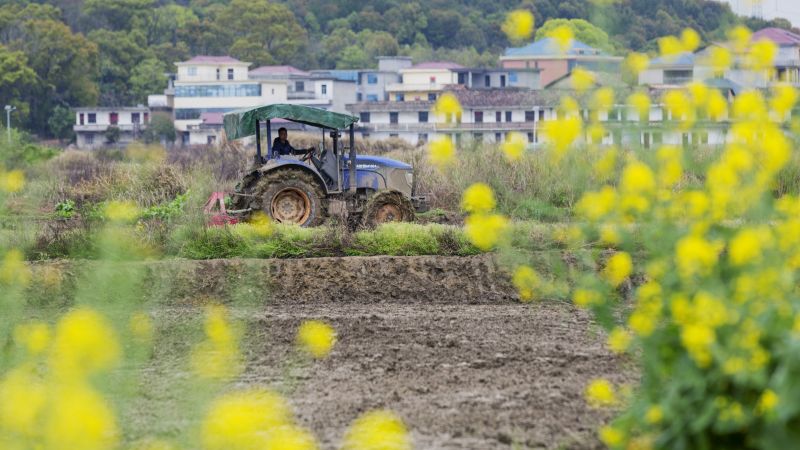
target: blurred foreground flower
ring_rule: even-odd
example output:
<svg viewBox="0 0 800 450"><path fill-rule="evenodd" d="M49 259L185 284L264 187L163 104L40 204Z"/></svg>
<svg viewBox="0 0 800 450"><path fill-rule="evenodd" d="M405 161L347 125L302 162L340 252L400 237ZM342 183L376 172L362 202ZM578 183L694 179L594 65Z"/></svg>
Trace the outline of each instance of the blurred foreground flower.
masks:
<svg viewBox="0 0 800 450"><path fill-rule="evenodd" d="M429 150L429 160L434 166L441 170L455 161L455 148L450 138L446 136L443 136L432 141L428 144Z"/></svg>
<svg viewBox="0 0 800 450"><path fill-rule="evenodd" d="M631 256L625 252L618 252L609 258L603 271L603 274L607 281L614 287L618 286L630 276L633 268L633 264Z"/></svg>
<svg viewBox="0 0 800 450"><path fill-rule="evenodd" d="M475 183L468 187L465 191L462 198L461 207L464 211L471 213L485 213L494 209L496 205L496 201L492 188L484 183Z"/></svg>
<svg viewBox="0 0 800 450"><path fill-rule="evenodd" d="M11 249L4 255L2 263L0 266L0 282L7 285L17 285L24 286L28 284L31 278L31 270L26 263L22 252L16 249Z"/></svg>
<svg viewBox="0 0 800 450"><path fill-rule="evenodd" d="M555 152L554 157L558 162L566 151L576 140L580 135L582 131L582 122L580 118L576 117L567 117L567 118L550 121L545 122L542 126L542 132L547 141L552 143Z"/></svg>
<svg viewBox="0 0 800 450"><path fill-rule="evenodd" d="M585 391L585 396L588 404L593 407L606 407L613 406L617 401L613 386L611 384L608 380L602 379L595 379L590 382Z"/></svg>
<svg viewBox="0 0 800 450"><path fill-rule="evenodd" d="M109 450L115 448L119 437L119 430L117 426L116 419L110 406L100 394L81 383L60 385L54 393L52 402L48 407L44 426L45 448L54 449Z"/></svg>
<svg viewBox="0 0 800 450"><path fill-rule="evenodd" d="M17 326L14 331L14 339L17 344L23 346L30 355L37 355L43 353L49 344L51 335L49 326L45 323L41 321L33 321L28 323L22 324Z"/></svg>
<svg viewBox="0 0 800 450"><path fill-rule="evenodd" d="M0 191L11 193L19 192L24 187L25 181L24 171L18 170L7 171L0 171Z"/></svg>
<svg viewBox="0 0 800 450"><path fill-rule="evenodd" d="M255 388L232 392L224 395L213 402L202 424L202 441L204 450L259 450L273 447L266 447L264 442L267 433L279 427L291 425L292 419L288 404L279 394L267 390Z"/></svg>
<svg viewBox="0 0 800 450"><path fill-rule="evenodd" d="M472 244L484 251L488 251L495 247L508 227L508 219L504 216L497 214L473 214L465 219L465 233Z"/></svg>
<svg viewBox="0 0 800 450"><path fill-rule="evenodd" d="M216 305L207 308L205 327L206 339L195 347L191 355L191 365L195 374L202 378L211 379L227 379L239 374L241 367L238 336L232 325L227 318L227 311L224 307Z"/></svg>
<svg viewBox="0 0 800 450"><path fill-rule="evenodd" d="M409 436L405 426L400 418L390 411L379 410L365 413L358 417L347 431L344 439L343 450L408 450L412 448Z"/></svg>
<svg viewBox="0 0 800 450"><path fill-rule="evenodd" d="M53 372L63 379L80 379L95 372L110 369L120 360L121 350L114 330L110 322L102 314L87 308L80 308L69 312L61 318L57 325L50 359Z"/></svg>
<svg viewBox="0 0 800 450"><path fill-rule="evenodd" d="M136 219L139 216L140 212L135 204L129 201L111 201L106 204L104 211L104 214L107 219L113 222L129 223Z"/></svg>
<svg viewBox="0 0 800 450"><path fill-rule="evenodd" d="M521 9L519 10L515 10L507 14L506 18L501 28L511 42L518 43L530 38L533 33L535 21L534 15L530 11Z"/></svg>
<svg viewBox="0 0 800 450"><path fill-rule="evenodd" d="M574 39L574 35L572 29L565 25L561 25L551 31L547 36L547 37L552 39L556 47L555 50L561 53L567 53L572 47Z"/></svg>
<svg viewBox="0 0 800 450"><path fill-rule="evenodd" d="M640 72L641 72L647 68L649 64L649 59L647 55L640 53L634 52L630 52L624 61L624 67L632 73L633 75L638 76Z"/></svg>
<svg viewBox="0 0 800 450"><path fill-rule="evenodd" d="M519 161L524 155L527 143L526 137L522 133L516 132L511 132L506 136L506 140L501 144L501 149L507 161L512 162Z"/></svg>
<svg viewBox="0 0 800 450"><path fill-rule="evenodd" d="M321 321L312 320L303 322L299 328L297 335L297 342L300 347L316 358L323 358L329 354L333 346L336 342L336 334L334 329L329 325Z"/></svg>
<svg viewBox="0 0 800 450"><path fill-rule="evenodd" d="M445 92L444 94L440 95L433 107L432 112L438 119L443 118L445 122L451 122L462 114L462 108L458 99L453 93Z"/></svg>
<svg viewBox="0 0 800 450"><path fill-rule="evenodd" d="M538 298L537 294L541 284L541 279L533 268L526 266L521 266L516 269L512 278L512 282L519 294L520 299L527 302Z"/></svg>

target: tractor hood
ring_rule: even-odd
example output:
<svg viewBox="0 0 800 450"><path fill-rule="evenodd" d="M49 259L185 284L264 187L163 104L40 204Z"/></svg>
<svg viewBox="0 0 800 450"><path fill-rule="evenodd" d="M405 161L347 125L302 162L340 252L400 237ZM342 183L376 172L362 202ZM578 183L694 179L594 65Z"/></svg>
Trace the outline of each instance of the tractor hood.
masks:
<svg viewBox="0 0 800 450"><path fill-rule="evenodd" d="M374 166L374 168L385 167L411 170L412 166L403 162L379 156L365 155L357 155L356 158L357 169L372 168L367 166ZM343 159L348 162L350 160L346 154Z"/></svg>

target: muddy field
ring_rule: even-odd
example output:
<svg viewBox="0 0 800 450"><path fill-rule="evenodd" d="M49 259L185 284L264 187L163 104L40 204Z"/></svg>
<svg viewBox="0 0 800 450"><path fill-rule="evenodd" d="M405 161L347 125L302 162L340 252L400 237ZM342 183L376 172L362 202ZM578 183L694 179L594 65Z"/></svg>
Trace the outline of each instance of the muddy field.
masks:
<svg viewBox="0 0 800 450"><path fill-rule="evenodd" d="M398 413L409 426L417 449L566 448L598 448L595 431L611 413L587 408L582 389L593 377L605 377L617 383L631 379L624 363L604 349L602 332L591 323L589 314L562 302L548 301L527 305L518 303L506 277L488 257L461 258L419 257L377 257L304 260L267 260L169 261L146 264L146 280L162 334L145 381L146 389L139 409L126 417L131 435L144 429L167 436L187 426L186 418L174 412L181 393L172 388L187 376L183 356L191 347L185 336L171 333L202 322L200 303L229 293L236 280L261 280L246 289L237 289L229 300L233 313L247 325L245 344L247 368L237 385L267 385L285 392L291 399L300 422L314 432L325 449L338 448L348 423L368 409L387 408ZM330 356L322 361L287 366L286 361L298 361L292 345L297 326L305 319L324 319L336 328L339 340ZM259 300L242 303L242 296Z"/></svg>

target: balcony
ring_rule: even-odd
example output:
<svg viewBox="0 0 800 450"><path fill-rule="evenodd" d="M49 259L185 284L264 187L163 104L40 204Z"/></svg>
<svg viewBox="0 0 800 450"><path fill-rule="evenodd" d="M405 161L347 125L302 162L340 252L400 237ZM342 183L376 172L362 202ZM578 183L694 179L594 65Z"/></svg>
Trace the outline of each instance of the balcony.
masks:
<svg viewBox="0 0 800 450"><path fill-rule="evenodd" d="M103 124L85 124L83 125L77 124L73 126L73 131L96 132L102 132L106 131L110 126L115 126L121 130L119 131L131 131L140 130L146 127L142 123L133 124L111 124L105 123Z"/></svg>
<svg viewBox="0 0 800 450"><path fill-rule="evenodd" d="M291 91L287 93L287 100L311 100L316 98L316 93L311 91Z"/></svg>
<svg viewBox="0 0 800 450"><path fill-rule="evenodd" d="M388 92L419 92L436 91L440 91L444 89L445 85L436 83L418 83L414 84L400 83L392 83L387 85L385 90Z"/></svg>
<svg viewBox="0 0 800 450"><path fill-rule="evenodd" d="M402 124L380 123L364 123L362 122L358 124L362 131L373 132L426 132L449 131L511 131L532 130L540 125L534 122L493 122L471 123L406 123Z"/></svg>

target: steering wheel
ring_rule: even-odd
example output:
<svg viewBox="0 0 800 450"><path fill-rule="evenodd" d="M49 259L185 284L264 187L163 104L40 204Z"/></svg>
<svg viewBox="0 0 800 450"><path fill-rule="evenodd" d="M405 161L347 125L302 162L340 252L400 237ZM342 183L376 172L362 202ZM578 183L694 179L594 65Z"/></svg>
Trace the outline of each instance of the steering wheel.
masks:
<svg viewBox="0 0 800 450"><path fill-rule="evenodd" d="M301 157L301 161L305 162L309 160L313 155L316 150L316 148L312 147L307 150L307 152Z"/></svg>

